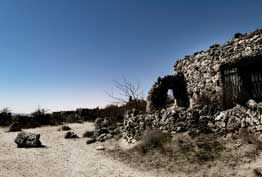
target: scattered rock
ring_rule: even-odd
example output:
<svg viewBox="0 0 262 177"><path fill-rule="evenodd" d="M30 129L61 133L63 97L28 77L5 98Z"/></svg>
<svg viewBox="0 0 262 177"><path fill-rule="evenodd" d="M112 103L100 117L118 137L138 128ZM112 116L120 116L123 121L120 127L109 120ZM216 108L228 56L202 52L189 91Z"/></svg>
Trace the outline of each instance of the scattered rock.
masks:
<svg viewBox="0 0 262 177"><path fill-rule="evenodd" d="M20 123L19 122L16 122L12 123L9 127L8 131L11 132L13 132L22 131L22 127Z"/></svg>
<svg viewBox="0 0 262 177"><path fill-rule="evenodd" d="M110 139L114 136L111 134L107 134L105 138L106 139Z"/></svg>
<svg viewBox="0 0 262 177"><path fill-rule="evenodd" d="M22 148L31 148L42 147L42 145L40 141L40 134L30 133L26 132L22 132L18 134L15 140L15 142L17 145L17 147Z"/></svg>
<svg viewBox="0 0 262 177"><path fill-rule="evenodd" d="M66 139L72 139L79 138L79 136L73 132L69 132L71 131L67 132L66 133L64 137Z"/></svg>
<svg viewBox="0 0 262 177"><path fill-rule="evenodd" d="M86 142L86 144L91 144L96 142L96 139L94 138L88 138Z"/></svg>
<svg viewBox="0 0 262 177"><path fill-rule="evenodd" d="M97 145L96 150L102 151L105 150L105 147L102 145L98 146Z"/></svg>
<svg viewBox="0 0 262 177"><path fill-rule="evenodd" d="M97 141L104 142L106 140L105 136L106 138L106 134L104 133L102 134L97 137L96 138Z"/></svg>

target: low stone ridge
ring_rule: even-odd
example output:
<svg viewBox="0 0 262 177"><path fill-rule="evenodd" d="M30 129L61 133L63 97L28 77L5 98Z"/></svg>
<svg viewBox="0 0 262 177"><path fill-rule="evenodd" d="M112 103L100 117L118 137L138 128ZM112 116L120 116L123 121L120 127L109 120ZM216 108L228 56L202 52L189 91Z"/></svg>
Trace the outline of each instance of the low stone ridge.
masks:
<svg viewBox="0 0 262 177"><path fill-rule="evenodd" d="M8 129L9 132L13 132L22 131L22 127L20 123L19 122L15 122L11 124Z"/></svg>
<svg viewBox="0 0 262 177"><path fill-rule="evenodd" d="M253 100L249 100L246 106L242 106L238 105L231 109L223 111L218 111L214 113L210 113L210 110L208 106L206 106L199 108L183 109L185 108L174 108L171 110L166 110L156 111L153 113L141 114L137 115L130 112L125 116L124 124L123 137L130 143L134 141L139 139L145 130L150 129L158 129L164 132L168 132L172 134L183 132L189 132L190 136L195 136L201 133L208 133L225 134L231 132L237 132L241 128L246 128L248 127L250 131L258 132L262 131L262 103L257 103Z"/></svg>
<svg viewBox="0 0 262 177"><path fill-rule="evenodd" d="M79 138L79 136L73 132L69 132L71 131L67 132L66 133L64 137L66 139L72 139Z"/></svg>
<svg viewBox="0 0 262 177"><path fill-rule="evenodd" d="M20 133L19 133L15 139L15 143L16 143L18 148L32 148L43 147L41 142L40 141L40 134L38 134L27 132L22 132Z"/></svg>

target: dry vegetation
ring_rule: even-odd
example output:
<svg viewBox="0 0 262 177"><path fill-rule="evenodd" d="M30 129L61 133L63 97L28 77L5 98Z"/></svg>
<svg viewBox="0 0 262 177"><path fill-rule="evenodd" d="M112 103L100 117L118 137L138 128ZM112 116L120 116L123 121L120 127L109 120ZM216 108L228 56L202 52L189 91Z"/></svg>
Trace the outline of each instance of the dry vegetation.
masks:
<svg viewBox="0 0 262 177"><path fill-rule="evenodd" d="M175 174L181 173L181 176L210 176L214 177L227 176L241 176L239 173L239 168L246 164L255 163L262 149L261 140L259 140L259 136L247 133L244 135L240 131L240 134L230 135L226 137L219 137L212 134L203 134L197 137L193 138L186 134L177 134L170 140L162 139L162 137L167 137L166 135L162 136L162 135L152 133L144 135L144 136L139 144L130 150L123 150L118 146L108 151L108 154L115 159L117 159L137 169L144 170L155 170L157 169L160 174L168 176L168 174L171 176ZM245 176L245 173L241 173Z"/></svg>
<svg viewBox="0 0 262 177"><path fill-rule="evenodd" d="M82 137L86 138L90 138L94 137L94 131L85 131L82 136Z"/></svg>

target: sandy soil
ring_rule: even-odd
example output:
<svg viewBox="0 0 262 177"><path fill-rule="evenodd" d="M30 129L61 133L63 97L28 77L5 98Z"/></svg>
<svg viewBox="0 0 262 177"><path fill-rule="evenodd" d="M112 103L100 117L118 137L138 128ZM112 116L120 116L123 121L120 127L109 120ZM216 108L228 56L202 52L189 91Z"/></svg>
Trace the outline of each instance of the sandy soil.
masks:
<svg viewBox="0 0 262 177"><path fill-rule="evenodd" d="M0 128L0 177L192 177L204 177L215 177L229 176L246 177L255 177L253 170L258 167L262 167L262 154L258 155L255 160L251 160L244 158L238 159L241 161L238 166L231 158L209 164L203 165L194 170L194 167L189 164L178 165L174 170L173 174L162 171L153 167L149 170L144 169L144 170L139 169L140 165L142 169L142 164L139 165L139 160L143 157L139 157L138 162L136 166L131 165L130 160L126 159L116 159L109 155L104 151L97 151L96 147L102 144L97 143L86 145L86 138L81 138L73 140L64 139L65 132L56 130L60 127L54 126L52 127L44 127L32 129L28 129L25 131L33 132L41 134L41 140L42 144L48 146L45 148L27 149L21 148L17 148L14 142L17 133L13 132L6 132L6 129ZM69 124L73 131L81 137L86 130L93 130L95 126L91 123L86 123L82 124ZM107 150L113 149L120 145L121 149L126 150L132 149L134 146L129 146L123 141L119 143L113 140L114 141L109 141L104 144ZM243 153L250 152L243 145L243 150L234 152L237 153ZM136 161L136 157L132 154L133 161ZM183 169L189 169L189 171L185 170L179 170L179 166Z"/></svg>
<svg viewBox="0 0 262 177"><path fill-rule="evenodd" d="M96 143L89 145L85 144L86 139L82 138L74 140L67 140L63 138L65 132L57 131L58 127L54 126L55 127L44 127L24 130L41 134L41 140L42 144L47 146L47 148L28 149L20 148L16 148L16 144L14 142L17 133L13 132L12 133L6 132L2 127L0 130L0 176L3 177L149 177L158 176L158 175L148 172L137 171L120 162L113 159L105 155L103 151L97 151L96 148L101 143ZM69 125L73 130L76 133L80 136L87 130L93 130L93 123L85 123L83 124L71 124Z"/></svg>

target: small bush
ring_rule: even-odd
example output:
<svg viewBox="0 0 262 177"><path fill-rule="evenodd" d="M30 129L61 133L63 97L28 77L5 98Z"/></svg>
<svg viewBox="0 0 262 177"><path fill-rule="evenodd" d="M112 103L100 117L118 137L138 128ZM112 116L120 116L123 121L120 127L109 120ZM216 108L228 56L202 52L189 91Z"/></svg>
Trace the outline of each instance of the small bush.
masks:
<svg viewBox="0 0 262 177"><path fill-rule="evenodd" d="M12 114L10 110L8 109L10 108L3 108L0 112L0 126L7 126L11 124L12 122Z"/></svg>
<svg viewBox="0 0 262 177"><path fill-rule="evenodd" d="M86 131L83 135L84 138L90 138L94 137L94 131Z"/></svg>
<svg viewBox="0 0 262 177"><path fill-rule="evenodd" d="M68 131L72 129L68 126L64 125L63 125L57 130L60 131Z"/></svg>

